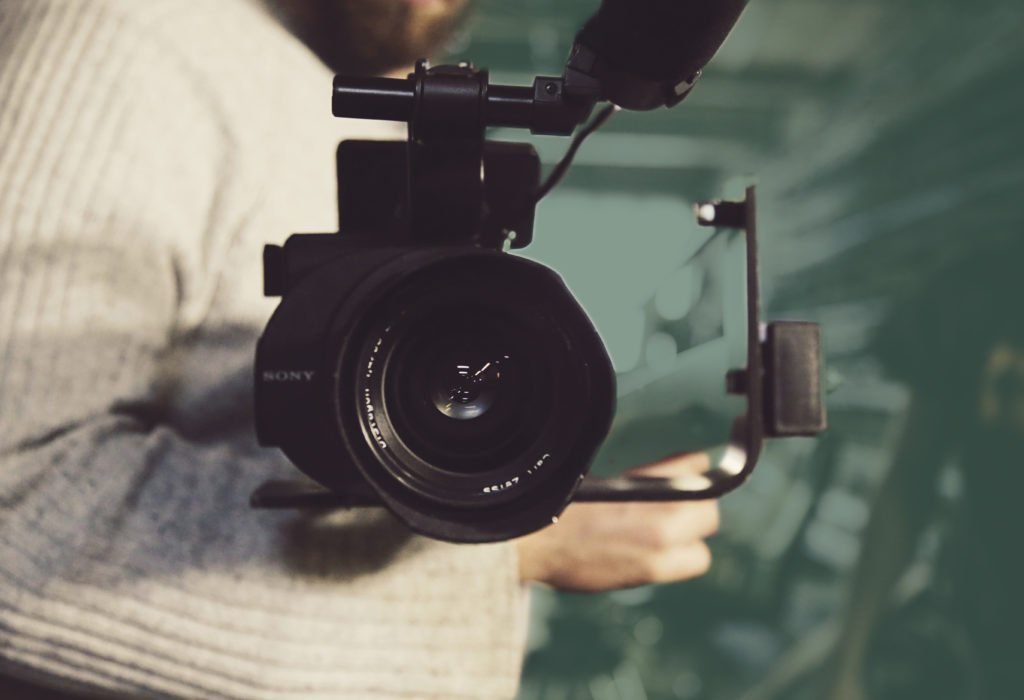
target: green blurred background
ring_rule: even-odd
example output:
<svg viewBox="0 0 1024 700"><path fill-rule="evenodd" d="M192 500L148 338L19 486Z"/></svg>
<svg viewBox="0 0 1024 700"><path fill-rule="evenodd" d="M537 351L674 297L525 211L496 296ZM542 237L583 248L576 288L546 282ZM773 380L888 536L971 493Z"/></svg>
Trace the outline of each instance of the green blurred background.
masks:
<svg viewBox="0 0 1024 700"><path fill-rule="evenodd" d="M584 145L566 181L539 206L535 243L524 253L558 268L599 327L619 372L621 417L595 468L610 471L702 440L716 422L693 407L638 399L635 388L666 380L686 349L677 345L679 322L663 300L688 283L678 275L696 234L691 207L695 200L734 194L739 183L758 182L764 316L818 321L826 344L829 430L819 438L770 443L749 483L723 500L723 529L712 543L715 559L710 575L696 581L592 596L535 591L521 699L978 698L1024 698L1019 672L1022 572L1019 541L1024 437L1024 325L1020 308L1024 164L1024 10L1016 0L957 2L953 0L754 0L688 100L672 110L618 114ZM482 0L476 20L450 51L491 70L492 81L528 85L535 74L559 75L575 32L598 0ZM548 168L568 146L566 138L532 138Z"/></svg>

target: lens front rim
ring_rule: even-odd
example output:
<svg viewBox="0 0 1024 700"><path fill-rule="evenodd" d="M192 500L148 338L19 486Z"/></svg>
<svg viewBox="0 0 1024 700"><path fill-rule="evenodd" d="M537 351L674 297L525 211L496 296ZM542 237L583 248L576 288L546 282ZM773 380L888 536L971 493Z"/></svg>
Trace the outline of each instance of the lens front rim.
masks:
<svg viewBox="0 0 1024 700"><path fill-rule="evenodd" d="M472 473L465 473L442 464L433 463L412 448L395 423L388 398L388 384L399 343L395 341L403 329L401 318L460 301L452 295L436 295L426 304L404 312L396 318L383 314L366 337L359 367L364 369L357 384L357 402L362 405L361 426L372 451L391 478L425 499L449 506L485 507L519 498L529 478L531 487L542 481L546 456L560 452L560 435L574 432L577 416L567 417L568 426L559 425L556 416L570 413L569 398L586 393L586 380L568 361L566 349L555 329L554 319L540 309L532 310L541 353L550 363L549 402L539 407L549 420L534 421L540 428L535 438L513 455L493 467Z"/></svg>
<svg viewBox="0 0 1024 700"><path fill-rule="evenodd" d="M332 321L328 351L333 374L331 392L338 433L357 470L394 514L418 533L454 542L493 542L524 535L550 523L570 501L595 452L609 430L614 409L614 373L600 337L561 279L552 270L527 259L475 248L398 248L392 257L381 264L338 307ZM551 432L543 436L533 460L524 459L519 484L494 483L486 493L475 493L470 501L480 507L426 497L396 478L368 427L359 382L365 379L360 357L381 308L380 301L420 275L458 282L451 286L461 300L485 292L488 298L502 297L526 314L541 314L553 319L547 340L558 345L568 365L562 378L573 376L573 394L557 391L562 400L552 409ZM435 284L421 288L422 298L432 298L443 291Z"/></svg>

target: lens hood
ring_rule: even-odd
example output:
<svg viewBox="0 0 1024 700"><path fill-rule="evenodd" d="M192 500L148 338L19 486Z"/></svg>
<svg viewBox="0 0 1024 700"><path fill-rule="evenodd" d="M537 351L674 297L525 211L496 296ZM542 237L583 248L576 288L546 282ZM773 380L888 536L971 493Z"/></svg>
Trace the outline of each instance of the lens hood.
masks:
<svg viewBox="0 0 1024 700"><path fill-rule="evenodd" d="M522 535L547 525L566 507L608 430L614 410L614 373L598 333L557 274L538 263L500 252L464 246L354 249L304 275L287 293L267 327L257 352L257 425L262 443L278 445L303 472L334 491L344 491L363 481L389 509L412 528L431 537L462 542L498 541ZM274 379L306 371L310 381Z"/></svg>

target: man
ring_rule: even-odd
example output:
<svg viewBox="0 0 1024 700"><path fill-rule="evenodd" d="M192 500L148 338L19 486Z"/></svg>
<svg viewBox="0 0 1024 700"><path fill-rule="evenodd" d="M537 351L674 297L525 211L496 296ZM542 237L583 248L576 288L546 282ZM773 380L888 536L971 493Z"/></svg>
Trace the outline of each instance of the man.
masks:
<svg viewBox="0 0 1024 700"><path fill-rule="evenodd" d="M524 581L594 591L698 575L710 564L703 538L717 526L715 504L573 506L558 525L509 545L456 546L414 536L384 512L372 510L311 516L249 511L246 496L263 478L295 474L280 454L255 447L251 427L251 360L254 344L274 302L261 298L260 247L294 232L335 229L333 152L341 138L396 137L386 126L333 119L328 110L330 73L312 53L360 72L393 72L435 45L449 23L465 14L465 2L280 2L266 7L252 0L9 0L0 11L0 330L0 671L22 695L46 687L68 694L234 698L507 697L514 695L521 661ZM701 466L691 457L651 467L660 475Z"/></svg>

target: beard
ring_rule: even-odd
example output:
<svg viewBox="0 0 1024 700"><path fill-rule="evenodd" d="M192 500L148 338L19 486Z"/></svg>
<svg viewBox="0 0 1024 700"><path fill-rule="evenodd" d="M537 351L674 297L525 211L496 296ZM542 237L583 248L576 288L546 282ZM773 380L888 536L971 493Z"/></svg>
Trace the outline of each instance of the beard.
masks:
<svg viewBox="0 0 1024 700"><path fill-rule="evenodd" d="M415 0L289 0L281 3L291 16L294 31L333 72L356 76L371 76L382 75L397 69L410 68L417 59L430 57L440 50L455 31L463 25L471 10L472 0L415 1Z"/></svg>

